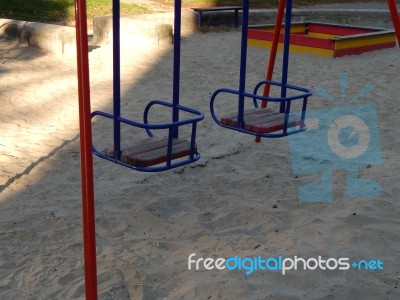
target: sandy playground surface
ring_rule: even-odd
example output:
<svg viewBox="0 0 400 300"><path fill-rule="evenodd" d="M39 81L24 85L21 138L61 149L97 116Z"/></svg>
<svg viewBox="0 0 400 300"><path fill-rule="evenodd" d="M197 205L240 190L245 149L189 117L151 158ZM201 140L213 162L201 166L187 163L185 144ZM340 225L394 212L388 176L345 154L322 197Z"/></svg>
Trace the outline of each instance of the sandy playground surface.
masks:
<svg viewBox="0 0 400 300"><path fill-rule="evenodd" d="M347 73L346 101L333 102L315 92L309 102L309 112L349 106L349 100L370 83L373 88L356 99L352 104L375 104L372 116L377 116L378 142L381 160L362 165L349 160L349 168L358 171L357 177L376 181L380 187L380 193L354 198L348 196L347 171L332 167L336 160L320 162L316 147L325 141L312 141L299 150L286 138L265 140L258 144L250 137L217 126L211 119L208 106L210 94L219 87L238 87L240 31L233 31L198 33L182 38L181 103L205 112L206 118L198 127L198 144L202 159L195 164L163 173L149 174L132 171L99 159L94 159L96 208L98 287L99 299L400 299L400 293L400 217L398 174L400 159L399 97L400 51L395 48L335 59L301 54L291 54L289 82L316 90L325 90L335 99L342 100L344 84L339 81ZM0 299L84 299L78 121L75 57L60 59L17 43L1 40L0 57L1 95L0 130ZM139 47L125 44L122 57L122 101L124 116L140 119L145 104L152 99L172 99L172 47ZM374 260L383 262L381 269L312 270L288 270L284 276L281 271L256 270L250 275L244 270L192 270L188 270L188 255L196 252L196 258L258 257L269 258L349 258L349 263ZM92 108L109 111L112 92L110 47L104 46L90 51ZM301 202L298 191L306 184L320 180L321 166L315 166L315 174L294 174L292 156L293 149L304 151L304 166L320 164L332 169L333 197L331 202ZM248 55L248 89L264 77L268 53L266 49L250 47ZM94 124L94 143L101 144L110 140L111 128L108 122L99 121ZM235 100L220 106L234 111ZM279 79L281 54L279 54L275 79ZM153 117L162 120L164 111Z"/></svg>

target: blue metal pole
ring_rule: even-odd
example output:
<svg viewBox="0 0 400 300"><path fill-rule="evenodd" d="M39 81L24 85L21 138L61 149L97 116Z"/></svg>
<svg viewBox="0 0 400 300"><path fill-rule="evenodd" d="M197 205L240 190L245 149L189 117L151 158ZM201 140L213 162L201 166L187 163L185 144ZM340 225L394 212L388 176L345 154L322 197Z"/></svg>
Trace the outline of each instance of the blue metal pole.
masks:
<svg viewBox="0 0 400 300"><path fill-rule="evenodd" d="M247 55L247 36L248 24L249 4L249 0L243 0L243 7L242 26L241 45L240 68L239 91L238 108L238 112L237 127L242 128L244 120L243 121L244 101L244 96L246 81L246 77Z"/></svg>
<svg viewBox="0 0 400 300"><path fill-rule="evenodd" d="M181 28L181 0L176 0L174 7L174 35L173 39L174 47L173 72L173 99L172 104L173 102L172 113L172 121L175 122L179 121L179 109L176 107L179 105L180 81L180 50ZM174 129L173 137L176 138L178 137L178 128Z"/></svg>
<svg viewBox="0 0 400 300"><path fill-rule="evenodd" d="M120 159L121 146L120 143L121 138L120 136L121 130L120 121L119 119L121 115L120 100L120 43L120 5L119 0L113 0L112 11L113 9L113 74L113 112L114 120L113 118L114 132L114 159Z"/></svg>
<svg viewBox="0 0 400 300"><path fill-rule="evenodd" d="M286 4L285 23L284 43L283 56L282 75L282 79L281 98L285 98L287 94L288 71L289 59L289 53L291 26L292 4L292 0L287 0ZM281 102L280 109L280 113L286 112L285 111L285 102Z"/></svg>

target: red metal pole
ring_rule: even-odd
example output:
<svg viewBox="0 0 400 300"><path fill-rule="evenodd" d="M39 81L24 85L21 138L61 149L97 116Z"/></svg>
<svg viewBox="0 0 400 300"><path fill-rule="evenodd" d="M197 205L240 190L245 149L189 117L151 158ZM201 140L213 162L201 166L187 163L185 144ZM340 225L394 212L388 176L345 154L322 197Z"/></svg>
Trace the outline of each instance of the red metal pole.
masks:
<svg viewBox="0 0 400 300"><path fill-rule="evenodd" d="M266 80L272 80L278 45L279 42L280 32L282 25L283 18L286 2L286 0L280 0L279 2L274 31L269 59L268 67L266 76ZM263 96L268 97L270 90L270 85L266 84L264 87ZM261 105L262 109L267 107L267 101L262 101ZM258 143L262 139L258 136L254 139Z"/></svg>
<svg viewBox="0 0 400 300"><path fill-rule="evenodd" d="M388 4L392 20L395 31L397 36L397 41L400 48L400 21L396 4L395 0L388 0Z"/></svg>
<svg viewBox="0 0 400 300"><path fill-rule="evenodd" d="M80 144L81 160L82 209L83 215L83 231L84 253L85 277L85 292L87 300L97 300L97 281L96 258L95 223L94 196L93 171L92 137L91 126L90 89L88 54L87 22L86 5L86 0L75 0L76 33L77 51L78 87L79 99Z"/></svg>

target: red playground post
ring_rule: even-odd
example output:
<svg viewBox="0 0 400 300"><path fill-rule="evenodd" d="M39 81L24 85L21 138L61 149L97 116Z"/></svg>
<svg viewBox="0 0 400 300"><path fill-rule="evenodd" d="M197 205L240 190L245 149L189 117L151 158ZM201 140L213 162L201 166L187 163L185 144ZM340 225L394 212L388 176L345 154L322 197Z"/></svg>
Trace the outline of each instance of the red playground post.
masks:
<svg viewBox="0 0 400 300"><path fill-rule="evenodd" d="M79 111L80 133L81 172L82 198L83 224L84 259L85 273L85 292L87 300L97 300L97 281L96 258L95 225L94 198L93 169L92 139L91 122L90 94L89 75L88 52L87 23L86 4L86 0L75 0L76 35L77 49L78 90L79 96Z"/></svg>
<svg viewBox="0 0 400 300"><path fill-rule="evenodd" d="M276 19L274 33L273 35L271 49L269 59L268 67L266 76L266 80L272 80L273 72L275 64L276 56L282 24L283 18L286 2L286 0L280 0L279 3ZM264 87L263 96L268 97L270 90L270 84L266 84ZM267 107L267 101L262 101L261 105L262 109ZM262 138L256 135L255 141L258 143Z"/></svg>
<svg viewBox="0 0 400 300"><path fill-rule="evenodd" d="M395 0L388 0L388 5L390 12L394 28L397 36L397 41L400 48L400 21L396 4Z"/></svg>

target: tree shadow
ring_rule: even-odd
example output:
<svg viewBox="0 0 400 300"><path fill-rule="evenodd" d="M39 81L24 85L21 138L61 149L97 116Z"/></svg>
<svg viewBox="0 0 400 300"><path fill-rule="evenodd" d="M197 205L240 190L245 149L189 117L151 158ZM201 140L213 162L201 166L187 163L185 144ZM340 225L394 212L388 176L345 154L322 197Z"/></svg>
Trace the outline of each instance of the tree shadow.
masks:
<svg viewBox="0 0 400 300"><path fill-rule="evenodd" d="M39 298L81 298L84 292L84 280L82 254L80 182L79 165L79 149L76 135L70 135L71 129L60 143L60 145L35 162L20 175L6 183L0 194L0 233L4 242L0 243L0 295L24 299L27 294L35 295ZM135 58L134 52L126 51L122 63L128 65L123 67L122 98L125 116L140 120L144 105L151 99L164 99L170 101L172 94L172 50L170 46L166 50L142 54L143 58L154 62L147 68L143 68L146 64ZM137 254L134 243L127 246L133 250L128 254L130 263L121 270L113 252L110 257L114 262L104 264L104 257L100 259L98 268L99 278L110 278L98 281L101 298L111 293L117 293L114 299L127 298L126 295L136 295L135 286L143 286L142 296L153 294L153 281L148 279L149 274L144 274L142 269L138 272L139 278L133 278L129 275L137 261ZM212 64L191 57L197 43L189 37L182 40L185 47L190 46L182 55L182 61L187 65L183 68L181 92L183 103L195 108L205 107L208 90L198 91L192 100L192 89L198 79L194 69L205 63L209 73L214 72ZM95 190L97 204L96 215L105 217L97 220L98 255L107 255L109 245L116 246L110 222L114 219L114 211L142 200L115 201L111 213L107 211L107 197L118 197L119 190L107 189L105 198L102 189ZM170 178L173 173L168 172L159 175L135 172L96 158L94 158L96 188L119 178L133 178L128 188L140 189L139 193L144 195L146 189L151 187L155 175ZM98 74L92 74L92 109L110 110L112 84L110 80L110 67L113 61L107 51L101 53L103 60L96 66ZM57 109L50 111L49 115L39 118L34 122L41 122L43 128L53 126L49 119L54 115L56 121L61 122L68 107L77 105L77 92L72 99L60 89L50 90L43 97L53 100L43 105L59 106ZM98 142L112 135L108 132L110 128L94 132L93 139ZM127 228L131 226L130 208L124 210L122 227ZM126 288L122 287L119 281L121 272L127 272ZM95 64L95 59L104 49L91 51L91 61ZM71 75L60 71L52 81L60 80ZM19 89L35 92L28 80ZM36 77L43 79L45 65L38 68ZM199 133L207 136L211 132L202 126ZM41 288L43 282L50 282L54 288ZM209 49L202 54L211 58L214 49ZM116 247L116 253L125 252L123 245ZM133 242L136 234L132 231L128 238ZM42 220L38 228L31 220ZM160 112L160 117L169 116L169 112ZM19 282L14 276L21 276L26 279ZM166 226L161 217L155 220ZM36 275L31 278L25 277L31 272ZM71 125L64 123L63 131ZM149 226L146 221L146 231L151 230ZM170 273L165 268L162 275ZM204 145L204 137L198 142ZM142 185L149 180L150 185ZM14 151L9 151L13 155L17 155ZM179 173L173 177L178 179ZM31 147L33 152L38 150ZM76 107L74 113L78 114Z"/></svg>
<svg viewBox="0 0 400 300"><path fill-rule="evenodd" d="M2 65L18 60L31 60L46 54L45 51L35 47L30 47L28 43L24 42L20 42L19 40L15 39L9 39L0 37L0 75L3 71Z"/></svg>

